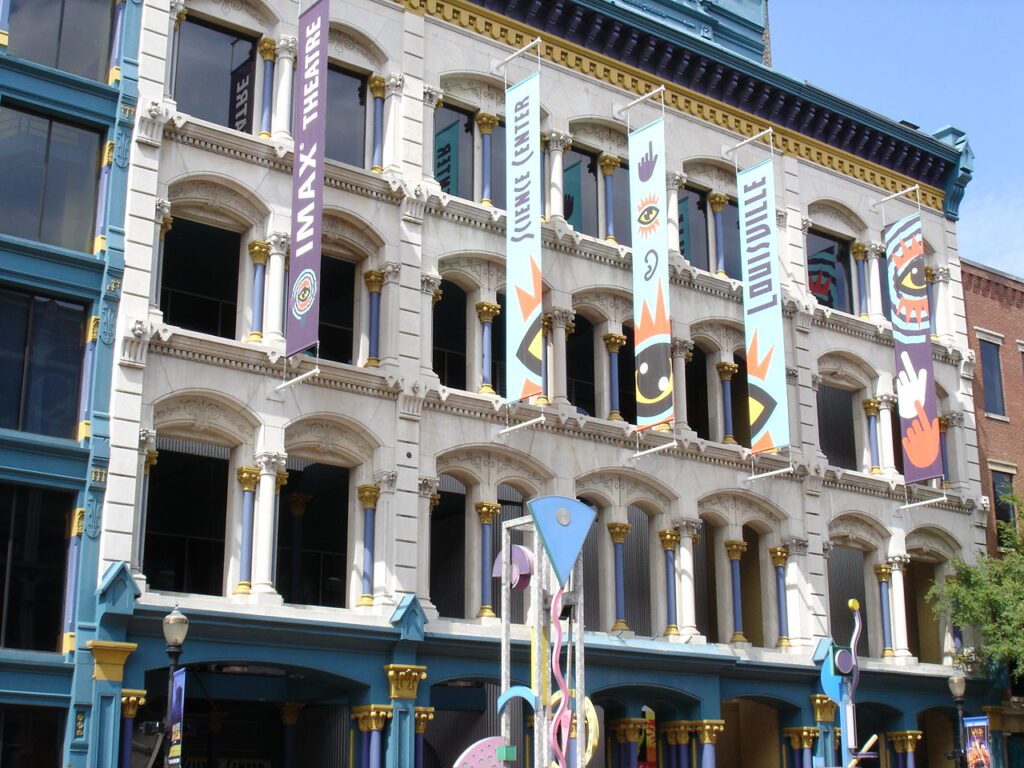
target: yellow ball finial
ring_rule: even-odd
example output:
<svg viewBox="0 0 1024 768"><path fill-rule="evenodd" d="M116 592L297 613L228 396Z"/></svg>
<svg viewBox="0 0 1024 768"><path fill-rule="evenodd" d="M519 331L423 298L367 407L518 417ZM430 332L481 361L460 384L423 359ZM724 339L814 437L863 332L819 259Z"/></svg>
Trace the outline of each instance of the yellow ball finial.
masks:
<svg viewBox="0 0 1024 768"><path fill-rule="evenodd" d="M858 600L853 598L847 602L848 608L852 611L858 611L860 608L860 604Z"/></svg>

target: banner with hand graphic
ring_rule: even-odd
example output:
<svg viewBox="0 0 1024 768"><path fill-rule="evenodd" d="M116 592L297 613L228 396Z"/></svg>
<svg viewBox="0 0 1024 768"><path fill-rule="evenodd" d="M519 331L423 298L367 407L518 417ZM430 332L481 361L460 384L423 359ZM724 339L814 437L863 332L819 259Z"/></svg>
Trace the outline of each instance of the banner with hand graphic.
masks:
<svg viewBox="0 0 1024 768"><path fill-rule="evenodd" d="M919 213L914 213L887 226L882 232L885 244L896 362L896 390L904 464L904 476L907 484L928 480L944 475L940 449L940 436L930 333L931 317L928 295L921 219Z"/></svg>

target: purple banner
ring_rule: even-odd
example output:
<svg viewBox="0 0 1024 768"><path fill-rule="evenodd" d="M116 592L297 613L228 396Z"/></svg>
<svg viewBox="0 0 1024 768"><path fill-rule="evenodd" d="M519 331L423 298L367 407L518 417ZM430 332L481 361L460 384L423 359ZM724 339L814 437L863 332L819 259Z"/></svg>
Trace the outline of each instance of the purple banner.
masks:
<svg viewBox="0 0 1024 768"><path fill-rule="evenodd" d="M883 230L883 238L885 242L896 365L896 389L904 464L905 482L909 484L943 476L930 330L931 316L928 295L921 220L918 212L894 222Z"/></svg>
<svg viewBox="0 0 1024 768"><path fill-rule="evenodd" d="M292 278L289 290L286 335L286 356L291 356L316 344L318 340L322 216L323 212L323 164L325 149L326 108L326 76L329 0L318 0L300 15L293 126L294 142L290 272Z"/></svg>

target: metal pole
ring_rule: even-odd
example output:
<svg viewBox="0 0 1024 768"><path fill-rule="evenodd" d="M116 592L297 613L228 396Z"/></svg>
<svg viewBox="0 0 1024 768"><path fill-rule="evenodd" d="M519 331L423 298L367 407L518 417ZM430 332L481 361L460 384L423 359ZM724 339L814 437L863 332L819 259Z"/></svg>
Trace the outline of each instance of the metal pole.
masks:
<svg viewBox="0 0 1024 768"><path fill-rule="evenodd" d="M182 652L181 646L168 644L166 647L166 652L169 658L168 671L167 700L165 714L165 738L166 744L163 763L165 767L168 766L170 748L171 746L171 711L173 700L173 682L178 660Z"/></svg>
<svg viewBox="0 0 1024 768"><path fill-rule="evenodd" d="M507 691L511 686L510 627L511 617L511 554L510 549L511 537L510 526L507 521L502 527L501 549L502 571L501 594L502 598L501 611L501 692ZM506 705L501 714L501 735L506 747L511 745L511 719L509 709Z"/></svg>
<svg viewBox="0 0 1024 768"><path fill-rule="evenodd" d="M576 704L577 737L576 742L576 765L571 768L585 768L585 757L588 740L585 704L586 693L584 667L584 630L585 618L583 556L581 552L575 566L573 578L574 582L575 604L573 608L574 616L575 668Z"/></svg>
<svg viewBox="0 0 1024 768"><path fill-rule="evenodd" d="M964 748L963 729L963 721L964 699L959 697L954 699L957 713L957 721L954 733L954 743L955 765L959 768L967 768L966 763L966 756Z"/></svg>

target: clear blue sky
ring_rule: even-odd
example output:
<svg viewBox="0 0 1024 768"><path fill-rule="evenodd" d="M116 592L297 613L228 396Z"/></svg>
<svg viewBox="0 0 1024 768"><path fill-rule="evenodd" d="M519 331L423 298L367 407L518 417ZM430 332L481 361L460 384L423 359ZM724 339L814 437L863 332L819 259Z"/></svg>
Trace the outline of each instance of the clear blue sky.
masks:
<svg viewBox="0 0 1024 768"><path fill-rule="evenodd" d="M910 121L930 133L949 123L967 132L976 156L974 174L960 209L958 240L961 256L1024 277L1024 160L1024 141L1020 134L1024 111L1024 0L856 0L769 0L773 66L793 78L806 81L891 118Z"/></svg>

